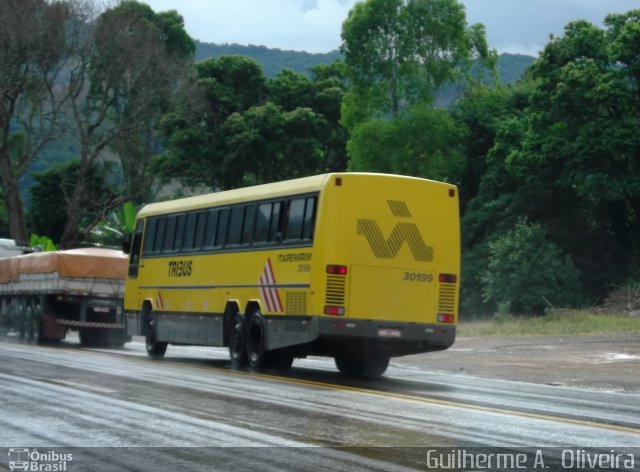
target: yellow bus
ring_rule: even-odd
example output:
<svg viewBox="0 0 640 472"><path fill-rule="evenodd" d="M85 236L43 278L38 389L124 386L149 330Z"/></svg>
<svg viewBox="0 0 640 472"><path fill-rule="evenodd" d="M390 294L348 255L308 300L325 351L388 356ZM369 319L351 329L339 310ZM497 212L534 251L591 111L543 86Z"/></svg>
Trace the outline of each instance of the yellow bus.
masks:
<svg viewBox="0 0 640 472"><path fill-rule="evenodd" d="M148 355L162 358L169 343L228 347L232 365L239 369L247 364L253 369L291 367L293 359L314 355L334 357L338 371L348 375L376 377L384 373L391 357L446 349L454 343L458 306L460 255L458 194L455 185L404 176L362 173L332 173L146 205L139 213L131 245L129 273L125 288L125 307L128 335L145 335Z"/></svg>

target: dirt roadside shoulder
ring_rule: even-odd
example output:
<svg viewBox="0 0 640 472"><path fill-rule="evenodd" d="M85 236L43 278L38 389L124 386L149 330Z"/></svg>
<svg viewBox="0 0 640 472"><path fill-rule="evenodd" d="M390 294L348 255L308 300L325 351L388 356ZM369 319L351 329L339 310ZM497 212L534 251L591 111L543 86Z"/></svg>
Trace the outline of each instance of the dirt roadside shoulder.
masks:
<svg viewBox="0 0 640 472"><path fill-rule="evenodd" d="M392 359L393 365L419 367L425 369L474 376L562 386L583 387L623 392L640 392L640 336L617 334L611 335L537 336L507 337L459 337L449 350Z"/></svg>

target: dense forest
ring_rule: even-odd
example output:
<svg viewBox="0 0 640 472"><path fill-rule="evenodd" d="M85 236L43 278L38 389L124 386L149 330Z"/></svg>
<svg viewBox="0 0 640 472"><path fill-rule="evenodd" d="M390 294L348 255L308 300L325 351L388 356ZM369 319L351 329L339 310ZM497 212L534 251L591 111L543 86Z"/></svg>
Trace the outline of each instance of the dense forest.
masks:
<svg viewBox="0 0 640 472"><path fill-rule="evenodd" d="M467 25L463 4L456 0L367 0L357 3L343 23L341 50L323 56L250 46L197 44L185 31L182 18L177 11L155 12L145 4L127 0L101 12L97 1L6 0L0 4L0 56L4 65L0 72L0 178L2 194L0 233L25 242L31 233L47 236L64 248L108 240L126 231L121 208L198 191L226 189L330 171L373 171L413 175L455 183L460 187L463 255L461 308L464 317L497 313L544 313L547 308L599 304L613 287L638 283L640 273L640 10L607 16L603 28L578 19L566 25L564 35L552 38L538 57L500 56L488 47L483 25Z"/></svg>

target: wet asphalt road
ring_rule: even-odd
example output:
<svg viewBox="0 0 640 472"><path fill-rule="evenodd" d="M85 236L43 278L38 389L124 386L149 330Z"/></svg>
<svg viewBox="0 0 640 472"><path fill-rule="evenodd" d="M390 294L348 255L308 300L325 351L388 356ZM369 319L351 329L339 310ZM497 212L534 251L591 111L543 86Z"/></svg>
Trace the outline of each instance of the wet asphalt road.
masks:
<svg viewBox="0 0 640 472"><path fill-rule="evenodd" d="M566 448L618 448L640 446L640 395L574 389L449 375L391 366L383 380L347 380L338 374L331 360L318 358L297 360L289 374L230 371L226 350L170 346L163 361L148 360L141 342L134 342L119 350L82 349L71 342L55 346L22 345L10 339L0 343L0 468L8 467L7 448L37 448L41 451L71 451L75 457L66 470L348 470L425 470L429 464L425 456L430 448L476 447L525 448L551 447Z"/></svg>

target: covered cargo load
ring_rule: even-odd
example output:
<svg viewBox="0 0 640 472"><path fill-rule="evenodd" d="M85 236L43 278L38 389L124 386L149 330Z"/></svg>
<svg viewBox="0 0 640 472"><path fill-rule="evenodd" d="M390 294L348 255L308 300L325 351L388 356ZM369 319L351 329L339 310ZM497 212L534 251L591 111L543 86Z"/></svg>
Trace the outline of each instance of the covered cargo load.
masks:
<svg viewBox="0 0 640 472"><path fill-rule="evenodd" d="M0 294L39 293L78 293L91 294L97 296L122 296L127 272L128 259L126 255L119 251L100 248L83 248L63 251L36 253L4 259L0 259Z"/></svg>
<svg viewBox="0 0 640 472"><path fill-rule="evenodd" d="M120 251L100 248L83 248L70 250L29 254L0 260L0 323L6 332L15 332L18 338L38 342L45 340L59 340L65 337L68 330L78 330L83 345L113 345L120 346L130 339L125 333L122 305L124 285L128 267L128 257Z"/></svg>

